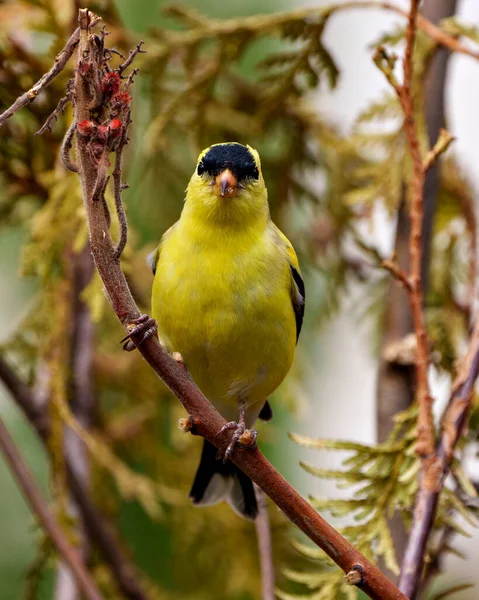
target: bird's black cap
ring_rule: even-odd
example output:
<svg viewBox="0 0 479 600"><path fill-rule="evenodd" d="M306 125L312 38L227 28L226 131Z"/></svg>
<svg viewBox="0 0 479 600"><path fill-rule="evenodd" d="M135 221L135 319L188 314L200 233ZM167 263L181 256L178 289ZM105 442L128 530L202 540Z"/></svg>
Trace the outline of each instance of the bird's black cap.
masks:
<svg viewBox="0 0 479 600"><path fill-rule="evenodd" d="M206 173L211 176L215 177L221 173L227 168L234 174L238 181L249 179L259 179L259 172L253 156L247 147L237 143L226 143L212 146L203 157L198 166L197 170L198 176Z"/></svg>

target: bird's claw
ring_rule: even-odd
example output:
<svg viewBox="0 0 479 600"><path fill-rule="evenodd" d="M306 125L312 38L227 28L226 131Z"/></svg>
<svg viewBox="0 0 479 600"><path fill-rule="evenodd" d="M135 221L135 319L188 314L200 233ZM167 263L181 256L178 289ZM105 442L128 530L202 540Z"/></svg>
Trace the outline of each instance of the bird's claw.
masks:
<svg viewBox="0 0 479 600"><path fill-rule="evenodd" d="M132 351L150 337L157 334L158 327L156 321L146 314L144 314L127 325L129 332L119 343L124 343L123 350L128 351ZM131 338L141 334L141 336L135 344Z"/></svg>
<svg viewBox="0 0 479 600"><path fill-rule="evenodd" d="M236 446L239 445L245 448L250 448L255 444L258 433L255 429L246 429L244 425L238 424L235 420L227 423L220 429L216 435L217 437L226 431L233 429L235 430L232 436L231 440L223 454L221 450L218 453L218 458L223 458L224 464L230 458Z"/></svg>

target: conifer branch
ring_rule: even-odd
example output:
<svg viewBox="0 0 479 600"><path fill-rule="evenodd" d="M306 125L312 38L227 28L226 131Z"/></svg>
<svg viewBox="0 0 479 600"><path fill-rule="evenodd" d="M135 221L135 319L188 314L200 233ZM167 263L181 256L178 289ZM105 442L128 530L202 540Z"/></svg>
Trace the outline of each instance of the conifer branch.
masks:
<svg viewBox="0 0 479 600"><path fill-rule="evenodd" d="M184 18L192 28L186 31L178 32L168 32L166 51L176 47L193 46L205 39L235 34L239 30L253 34L262 33L266 30L273 31L287 24L306 19L327 19L333 15L344 11L362 9L377 9L395 13L400 16L408 18L409 12L392 2L371 0L353 0L345 2L333 3L328 6L317 8L302 8L291 11L280 12L270 15L266 14L247 17L220 20L209 19L207 23L203 23L201 18L191 19L191 12L178 7L172 7L168 12L174 16ZM479 51L472 49L453 36L447 33L420 14L417 14L417 27L439 45L449 48L451 51L463 54L479 60Z"/></svg>

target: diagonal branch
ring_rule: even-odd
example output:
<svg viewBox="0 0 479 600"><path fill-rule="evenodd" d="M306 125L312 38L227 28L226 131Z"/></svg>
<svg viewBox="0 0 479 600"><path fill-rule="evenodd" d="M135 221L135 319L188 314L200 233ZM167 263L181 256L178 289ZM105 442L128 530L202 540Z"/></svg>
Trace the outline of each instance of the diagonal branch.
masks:
<svg viewBox="0 0 479 600"><path fill-rule="evenodd" d="M80 31L78 27L73 33L60 53L56 56L54 64L50 70L40 78L40 80L29 90L21 96L6 110L0 114L0 129L11 116L21 108L33 102L40 92L49 85L54 78L62 71L73 54L78 43Z"/></svg>
<svg viewBox="0 0 479 600"><path fill-rule="evenodd" d="M408 544L405 554L399 585L400 589L411 599L415 598L421 581L426 548L434 522L440 494L458 441L465 428L473 398L474 386L479 374L479 322L477 322L467 353L464 358L461 371L453 386L453 391L443 419L441 436L437 448L437 459L433 464L424 474L418 494L415 507L413 524L409 534Z"/></svg>
<svg viewBox="0 0 479 600"><path fill-rule="evenodd" d="M360 564L363 574L361 582L362 588L371 598L380 600L404 599L404 597L387 578L332 527L294 490L256 448L249 450L235 449L232 459L276 504L285 514L294 523L332 558L347 573ZM88 144L79 141L77 148L79 170L90 235L91 250L112 307L125 328L141 315L132 297L109 233L109 220L101 203L95 199L94 192L102 163L95 161ZM229 440L231 433L226 431L219 437L216 433L227 423L203 395L185 371L160 345L156 338L151 337L139 346L140 353L170 389L180 400L187 411L194 419L194 431L216 446L223 447ZM91 118L89 107L91 100L88 83L79 74L77 69L75 85L75 119L78 123ZM95 56L90 47L90 13L86 9L80 11L80 33L79 56L95 60ZM92 72L101 67L93 62L88 70Z"/></svg>
<svg viewBox="0 0 479 600"><path fill-rule="evenodd" d="M39 491L30 472L24 462L18 450L2 420L0 418L0 448L11 471L26 499L52 540L62 558L68 566L76 580L78 587L82 592L87 600L103 600L91 576L88 572L77 551L68 541L63 531L51 513L45 501Z"/></svg>
<svg viewBox="0 0 479 600"><path fill-rule="evenodd" d="M66 465L69 488L81 514L83 524L90 541L97 546L105 561L109 566L120 590L128 600L146 600L147 596L138 583L134 566L129 562L121 549L120 542L117 538L113 529L106 520L104 516L98 512L83 484L76 469L70 462L70 458L66 455ZM37 407L38 403L32 390L22 382L5 360L0 355L0 381L3 381L13 398L24 413L44 443L47 444L50 433L48 416L46 410L40 411Z"/></svg>
<svg viewBox="0 0 479 600"><path fill-rule="evenodd" d="M41 403L38 402L36 397L29 388L17 375L11 366L7 362L0 354L0 381L2 381L35 428L42 439L45 440L49 436L50 430L50 426L48 416Z"/></svg>

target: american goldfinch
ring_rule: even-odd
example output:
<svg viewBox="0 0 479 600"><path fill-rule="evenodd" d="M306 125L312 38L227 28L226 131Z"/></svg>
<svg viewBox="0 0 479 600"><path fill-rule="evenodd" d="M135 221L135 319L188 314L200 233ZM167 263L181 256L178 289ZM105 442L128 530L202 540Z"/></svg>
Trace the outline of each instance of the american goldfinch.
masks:
<svg viewBox="0 0 479 600"><path fill-rule="evenodd" d="M216 448L205 440L199 467L190 494L195 505L210 505L225 499L238 514L254 519L258 511L252 481L227 459L242 434L253 426L259 416L267 420L273 415L267 399L283 380L290 369L304 314L305 292L296 254L290 242L271 220L259 155L253 148L236 143L224 143L211 146L200 154L196 168L187 187L185 203L180 219L165 234L149 261L155 275L152 294L152 314L157 323L159 339L169 352L179 352L198 387L229 423L227 427L234 430L232 441L224 454L225 462L218 460Z"/></svg>

